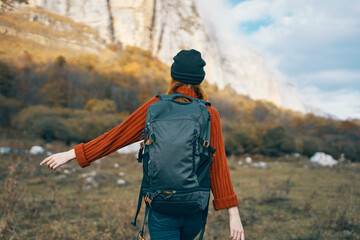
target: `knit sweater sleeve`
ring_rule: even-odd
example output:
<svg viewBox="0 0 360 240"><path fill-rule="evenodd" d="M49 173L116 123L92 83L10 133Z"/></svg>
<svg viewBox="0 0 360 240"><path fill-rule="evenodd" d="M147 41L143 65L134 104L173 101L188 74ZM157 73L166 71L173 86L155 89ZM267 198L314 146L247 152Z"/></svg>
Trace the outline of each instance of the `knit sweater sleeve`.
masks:
<svg viewBox="0 0 360 240"><path fill-rule="evenodd" d="M211 121L210 123L211 127L210 134L210 145L216 149L215 155L213 157L213 162L210 167L210 187L214 196L213 205L216 211L223 209L228 208L239 205L238 200L236 195L234 192L226 157L225 152L219 113L216 109L212 107L208 107L211 115Z"/></svg>
<svg viewBox="0 0 360 240"><path fill-rule="evenodd" d="M145 126L146 116L148 107L153 103L160 99L157 97L153 97L141 106L129 116L119 125L109 131L94 139L86 143L80 143L74 147L76 158L79 165L83 168L90 165L90 163L111 153L121 148L140 140L143 130Z"/></svg>

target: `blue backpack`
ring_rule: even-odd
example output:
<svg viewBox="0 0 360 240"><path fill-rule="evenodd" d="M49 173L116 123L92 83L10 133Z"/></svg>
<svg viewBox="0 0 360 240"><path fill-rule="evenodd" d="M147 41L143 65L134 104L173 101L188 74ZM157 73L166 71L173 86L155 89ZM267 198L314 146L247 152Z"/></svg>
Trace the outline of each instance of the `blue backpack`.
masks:
<svg viewBox="0 0 360 240"><path fill-rule="evenodd" d="M141 207L142 199L144 199L146 206L145 215L142 228L137 239L143 239L144 231L144 225L150 208L154 211L165 214L176 215L180 215L193 214L199 212L203 212L203 226L199 239L203 239L208 212L210 193L210 165L212 162L212 157L216 150L210 144L210 122L211 116L206 106L211 104L210 103L200 99L189 97L179 93L167 95L157 95L161 100L150 105L147 112L145 127L142 136L143 142L141 142L137 160L139 163L143 162L143 177L139 194L137 211L134 220L131 224L136 227L136 220ZM173 99L183 97L189 99L191 102L180 102Z"/></svg>

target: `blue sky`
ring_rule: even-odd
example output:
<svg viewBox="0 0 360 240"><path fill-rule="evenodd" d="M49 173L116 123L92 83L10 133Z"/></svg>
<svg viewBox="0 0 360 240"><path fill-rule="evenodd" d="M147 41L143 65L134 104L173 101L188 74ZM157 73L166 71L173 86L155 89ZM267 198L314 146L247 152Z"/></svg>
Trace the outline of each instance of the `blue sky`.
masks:
<svg viewBox="0 0 360 240"><path fill-rule="evenodd" d="M229 0L225 1L217 0L207 0L206 11L216 16L216 24L220 35L234 35L244 43L250 46L263 55L270 67L275 71L280 72L285 80L295 85L300 98L304 104L312 106L342 119L353 118L360 118L360 0L329 0L325 1L297 0L286 1L282 0Z"/></svg>
<svg viewBox="0 0 360 240"><path fill-rule="evenodd" d="M231 4L235 5L241 2L244 2L246 0L228 0Z"/></svg>

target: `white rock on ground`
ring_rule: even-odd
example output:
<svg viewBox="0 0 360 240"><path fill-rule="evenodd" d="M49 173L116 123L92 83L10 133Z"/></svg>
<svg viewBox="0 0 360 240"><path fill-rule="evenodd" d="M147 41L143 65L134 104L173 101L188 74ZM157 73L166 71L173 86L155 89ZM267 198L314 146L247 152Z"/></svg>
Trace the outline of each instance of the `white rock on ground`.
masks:
<svg viewBox="0 0 360 240"><path fill-rule="evenodd" d="M46 154L49 156L52 155L52 152L46 151L43 147L39 146L32 146L29 152L31 155Z"/></svg>
<svg viewBox="0 0 360 240"><path fill-rule="evenodd" d="M246 157L245 160L246 163L248 164L252 162L252 161L251 157Z"/></svg>
<svg viewBox="0 0 360 240"><path fill-rule="evenodd" d="M119 166L118 162L117 164L116 162L114 165L115 168L118 168Z"/></svg>
<svg viewBox="0 0 360 240"><path fill-rule="evenodd" d="M94 177L92 176L88 176L87 178L86 176L86 180L85 178L86 182L90 182L90 183L95 181Z"/></svg>
<svg viewBox="0 0 360 240"><path fill-rule="evenodd" d="M126 181L123 179L118 179L116 183L118 184L116 185L122 185L126 184Z"/></svg>
<svg viewBox="0 0 360 240"><path fill-rule="evenodd" d="M266 163L261 161L259 162L253 163L252 166L258 168L262 169L266 169L267 167Z"/></svg>
<svg viewBox="0 0 360 240"><path fill-rule="evenodd" d="M39 146L32 146L30 150L30 153L31 155L44 154L46 153L46 151L43 147Z"/></svg>
<svg viewBox="0 0 360 240"><path fill-rule="evenodd" d="M338 164L338 160L337 162L331 155L326 154L323 152L317 152L310 158L310 162L318 164L322 166L329 166L331 167L337 164Z"/></svg>
<svg viewBox="0 0 360 240"><path fill-rule="evenodd" d="M120 176L124 176L126 174L123 172L119 172L118 176L119 175Z"/></svg>
<svg viewBox="0 0 360 240"><path fill-rule="evenodd" d="M0 147L0 154L10 154L11 150L11 148L9 147Z"/></svg>
<svg viewBox="0 0 360 240"><path fill-rule="evenodd" d="M88 173L84 173L78 176L85 178L90 176L94 177L96 175L96 171L94 170L92 170L92 171Z"/></svg>

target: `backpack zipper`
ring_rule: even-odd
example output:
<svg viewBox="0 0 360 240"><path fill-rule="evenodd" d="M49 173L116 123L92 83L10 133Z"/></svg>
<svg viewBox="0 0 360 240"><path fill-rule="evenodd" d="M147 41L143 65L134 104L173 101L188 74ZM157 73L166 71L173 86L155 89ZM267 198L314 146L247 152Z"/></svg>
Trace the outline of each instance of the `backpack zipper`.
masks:
<svg viewBox="0 0 360 240"><path fill-rule="evenodd" d="M157 195L162 192L165 191L165 193L169 193L178 194L194 192L199 191L210 191L210 188L206 187L194 187L196 188L186 189L181 189L173 190L169 190L169 188L163 189L157 189L147 188L143 188L143 191L148 191L156 193L156 195Z"/></svg>
<svg viewBox="0 0 360 240"><path fill-rule="evenodd" d="M149 132L150 134L150 126L151 122L147 122L149 123L146 123L143 134L144 134L144 147L145 148L147 149L147 152L149 152L149 149L150 146L145 143L149 140L147 139ZM148 179L149 181L150 186L152 183L152 175L151 170L150 172L152 162L150 157L150 153L149 153L149 157L147 163L148 167L147 165L147 170L149 179ZM144 150L145 153L145 149Z"/></svg>
<svg viewBox="0 0 360 240"><path fill-rule="evenodd" d="M194 129L193 139L192 143L193 147L193 154L192 158L193 168L193 173L196 174L195 171L195 154L197 145L196 142L198 136L197 131L198 130Z"/></svg>

